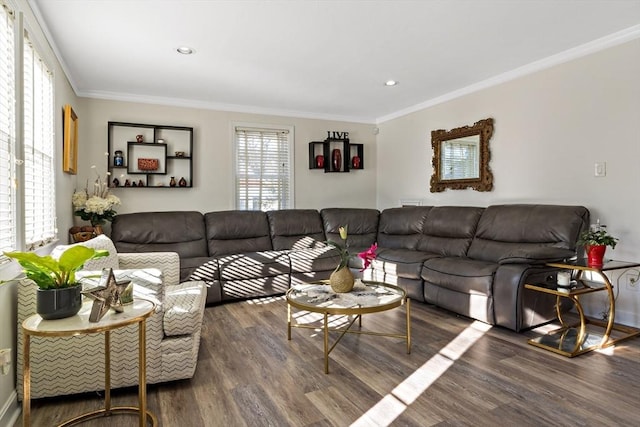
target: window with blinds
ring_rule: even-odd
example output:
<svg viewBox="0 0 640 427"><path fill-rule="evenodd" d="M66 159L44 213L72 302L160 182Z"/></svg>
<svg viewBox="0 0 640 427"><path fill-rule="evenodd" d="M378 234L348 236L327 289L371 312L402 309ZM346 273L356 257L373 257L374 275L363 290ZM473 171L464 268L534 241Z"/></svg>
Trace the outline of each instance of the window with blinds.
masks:
<svg viewBox="0 0 640 427"><path fill-rule="evenodd" d="M479 171L478 167L479 157L479 138L477 141L472 139L467 140L461 138L447 142L443 146L442 151L443 179L456 179L475 178L479 177Z"/></svg>
<svg viewBox="0 0 640 427"><path fill-rule="evenodd" d="M293 208L293 185L292 160L293 156L292 129L265 129L236 126L235 131L235 199L236 209L243 210L271 210Z"/></svg>
<svg viewBox="0 0 640 427"><path fill-rule="evenodd" d="M0 2L0 262L7 260L1 253L17 248L15 215L16 209L16 199L13 179L15 171L14 153L15 149L16 116L15 107L15 82L14 17L12 12Z"/></svg>
<svg viewBox="0 0 640 427"><path fill-rule="evenodd" d="M56 237L55 210L55 181L54 160L55 156L53 122L53 96L54 78L25 33L24 44L24 184L24 215L25 243L28 249L32 249L50 242Z"/></svg>

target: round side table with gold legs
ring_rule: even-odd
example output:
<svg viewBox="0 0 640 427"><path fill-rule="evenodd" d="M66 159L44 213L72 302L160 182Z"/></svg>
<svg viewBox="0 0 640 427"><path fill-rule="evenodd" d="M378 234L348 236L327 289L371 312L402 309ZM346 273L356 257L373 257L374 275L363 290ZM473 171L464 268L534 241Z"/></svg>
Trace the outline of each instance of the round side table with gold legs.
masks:
<svg viewBox="0 0 640 427"><path fill-rule="evenodd" d="M104 408L82 414L63 422L59 427L74 425L95 418L120 414L139 414L139 427L144 427L149 423L153 426L157 426L158 422L154 414L147 410L146 387L146 319L154 313L156 304L148 300L136 298L132 304L125 306L123 313L116 313L111 310L99 321L94 323L88 321L93 301L86 301L78 314L68 318L56 320L44 320L37 314L30 316L22 322L23 339L23 427L31 426L30 387L30 336L51 337L64 337L100 333L104 333L105 375L105 389ZM138 406L111 406L110 380L111 371L110 360L110 331L138 323Z"/></svg>

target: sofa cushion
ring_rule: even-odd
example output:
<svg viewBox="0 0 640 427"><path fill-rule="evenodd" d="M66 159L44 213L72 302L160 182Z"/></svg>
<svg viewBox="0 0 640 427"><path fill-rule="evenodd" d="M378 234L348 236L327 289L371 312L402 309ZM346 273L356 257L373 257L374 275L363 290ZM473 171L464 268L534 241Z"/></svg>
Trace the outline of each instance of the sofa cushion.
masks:
<svg viewBox="0 0 640 427"><path fill-rule="evenodd" d="M121 252L177 252L181 259L186 258L208 256L207 249L205 227L203 215L199 212L191 211L170 211L166 212L145 212L117 215L112 223L111 236L117 249Z"/></svg>
<svg viewBox="0 0 640 427"><path fill-rule="evenodd" d="M291 273L306 273L333 270L340 264L340 257L338 252L335 248L328 246L315 249L308 249L296 251L290 251L288 254L291 264Z"/></svg>
<svg viewBox="0 0 640 427"><path fill-rule="evenodd" d="M447 206L443 207L433 207L428 213L423 224L422 234L416 248L417 250L447 256L465 256L473 238L480 218L484 209L479 207L460 207Z"/></svg>
<svg viewBox="0 0 640 427"><path fill-rule="evenodd" d="M282 251L263 251L223 256L217 259L219 271L220 279L224 281L249 279L267 277L271 277L290 273L290 262L286 252Z"/></svg>
<svg viewBox="0 0 640 427"><path fill-rule="evenodd" d="M422 233L423 225L427 215L432 207L421 207L411 206L413 207L392 208L383 210L380 215L377 239L379 248L394 248L415 249L420 241Z"/></svg>
<svg viewBox="0 0 640 427"><path fill-rule="evenodd" d="M383 249L378 250L376 259L372 263L372 268L378 271L382 271L389 275L411 279L420 279L421 277L423 263L428 259L442 256L437 254L407 249Z"/></svg>
<svg viewBox="0 0 640 427"><path fill-rule="evenodd" d="M425 282L425 288L433 285L449 289L458 292L466 294L479 294L488 296L492 296L492 290L494 275L500 264L491 262L459 257L441 257L426 260L423 266L421 276Z"/></svg>
<svg viewBox="0 0 640 427"><path fill-rule="evenodd" d="M113 242L108 236L102 234L84 242L81 242L69 245L58 245L52 250L51 255L54 259L58 259L68 248L79 245L97 250L108 250L109 256L86 261L83 267L83 270L91 270L100 271L105 268L110 268L116 271L119 267L118 254Z"/></svg>
<svg viewBox="0 0 640 427"><path fill-rule="evenodd" d="M272 250L269 225L266 213L261 211L244 211L237 210L231 211L210 212L205 214L206 234L209 256L214 257L225 255Z"/></svg>
<svg viewBox="0 0 640 427"><path fill-rule="evenodd" d="M537 205L519 205L496 205L486 208L480 219L476 233L468 252L468 257L480 260L497 262L506 258L515 258L510 255L516 252L516 257L521 257L523 251L533 250L538 251L543 247L565 249L574 254L576 247L576 242L581 231L588 226L589 216L588 210L581 206ZM556 260L562 260L566 256L561 256Z"/></svg>
<svg viewBox="0 0 640 427"><path fill-rule="evenodd" d="M317 248L325 246L324 242L325 238L322 221L318 211L310 209L287 209L267 212L267 216L269 223L271 240L274 250L280 250L313 248Z"/></svg>
<svg viewBox="0 0 640 427"><path fill-rule="evenodd" d="M211 257L195 257L193 258L184 258L180 259L180 281L184 281L188 280L197 269L201 266L207 263L211 260ZM217 269L217 263L216 266Z"/></svg>
<svg viewBox="0 0 640 427"><path fill-rule="evenodd" d="M339 228L343 226L347 227L347 241L351 253L355 254L369 248L372 244L376 242L378 225L380 213L377 209L355 208L327 208L320 211L324 228L325 239L336 242L340 242Z"/></svg>

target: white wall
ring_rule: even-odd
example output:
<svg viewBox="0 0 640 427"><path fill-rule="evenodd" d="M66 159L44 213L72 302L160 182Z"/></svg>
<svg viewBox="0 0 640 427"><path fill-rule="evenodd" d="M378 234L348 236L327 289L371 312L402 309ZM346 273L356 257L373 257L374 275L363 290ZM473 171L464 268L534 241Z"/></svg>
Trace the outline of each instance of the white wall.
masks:
<svg viewBox="0 0 640 427"><path fill-rule="evenodd" d="M640 229L637 218L640 211L640 167L638 163L640 156L640 40L636 40L524 77L380 124L377 142L377 191L379 209L398 205L401 198L422 200L423 205L485 205L516 202L584 205L590 209L593 221L599 218L620 241L615 250L606 255L615 259L640 261ZM490 143L492 157L490 165L494 175L494 191L478 192L471 190L450 190L440 193L429 193L429 182L432 172L430 131L437 129L449 129L470 124L489 117L494 117L494 135ZM630 292L622 284L616 304L617 320L627 324L640 326L640 292ZM594 162L606 162L607 177L594 177ZM603 294L597 296L589 305L590 312L599 316Z"/></svg>
<svg viewBox="0 0 640 427"><path fill-rule="evenodd" d="M90 165L95 164L104 178L107 164L104 154L107 149L107 121L117 121L194 127L194 187L180 190L165 188L116 188L112 192L122 199L122 205L116 210L120 213L147 211L194 210L202 212L233 209L234 197L232 185L232 122L241 122L294 126L294 140L295 208L354 207L376 207L375 182L375 138L373 125L365 124L249 114L91 99L82 99L82 109L84 116L80 118L80 152L79 185L84 186L86 178L91 176ZM326 173L308 168L308 142L324 140L328 131L348 131L352 143L364 143L365 169L346 173ZM64 197L71 198L71 192Z"/></svg>

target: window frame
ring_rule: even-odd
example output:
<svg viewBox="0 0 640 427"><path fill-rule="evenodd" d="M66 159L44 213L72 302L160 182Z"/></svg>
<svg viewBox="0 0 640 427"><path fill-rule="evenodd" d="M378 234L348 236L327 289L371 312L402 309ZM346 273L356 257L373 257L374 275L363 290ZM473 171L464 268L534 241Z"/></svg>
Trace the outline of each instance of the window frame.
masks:
<svg viewBox="0 0 640 427"><path fill-rule="evenodd" d="M232 160L232 204L236 210L252 210L240 207L238 203L238 145L237 128L243 128L258 131L282 131L287 132L287 145L288 151L287 155L288 165L288 185L287 198L290 206L282 207L278 209L293 209L295 206L295 168L294 155L295 143L294 126L288 125L267 124L242 122L231 122L231 128Z"/></svg>
<svg viewBox="0 0 640 427"><path fill-rule="evenodd" d="M56 222L57 206L55 194L57 177L56 166L59 155L56 143L55 131L57 124L55 112L56 104L56 71L51 54L38 31L30 31L30 26L25 23L25 16L21 9L10 0L0 0L0 7L6 7L13 16L13 51L14 73L13 79L14 89L14 110L15 142L9 151L9 156L13 171L9 172L13 188L12 200L13 204L11 214L14 222L12 250L33 251L42 254L48 253L50 249L58 240L58 231ZM25 166L25 132L25 65L24 61L25 47L28 42L46 72L47 76L46 110L35 110L39 112L47 110L39 119L46 118L46 125L38 126L40 130L45 130L45 137L40 139L45 143L50 167L46 167L47 173L43 174L49 185L48 219L41 221L47 228L43 238L28 244L26 235ZM8 280L14 277L18 269L17 263L12 262L0 252L0 280Z"/></svg>

